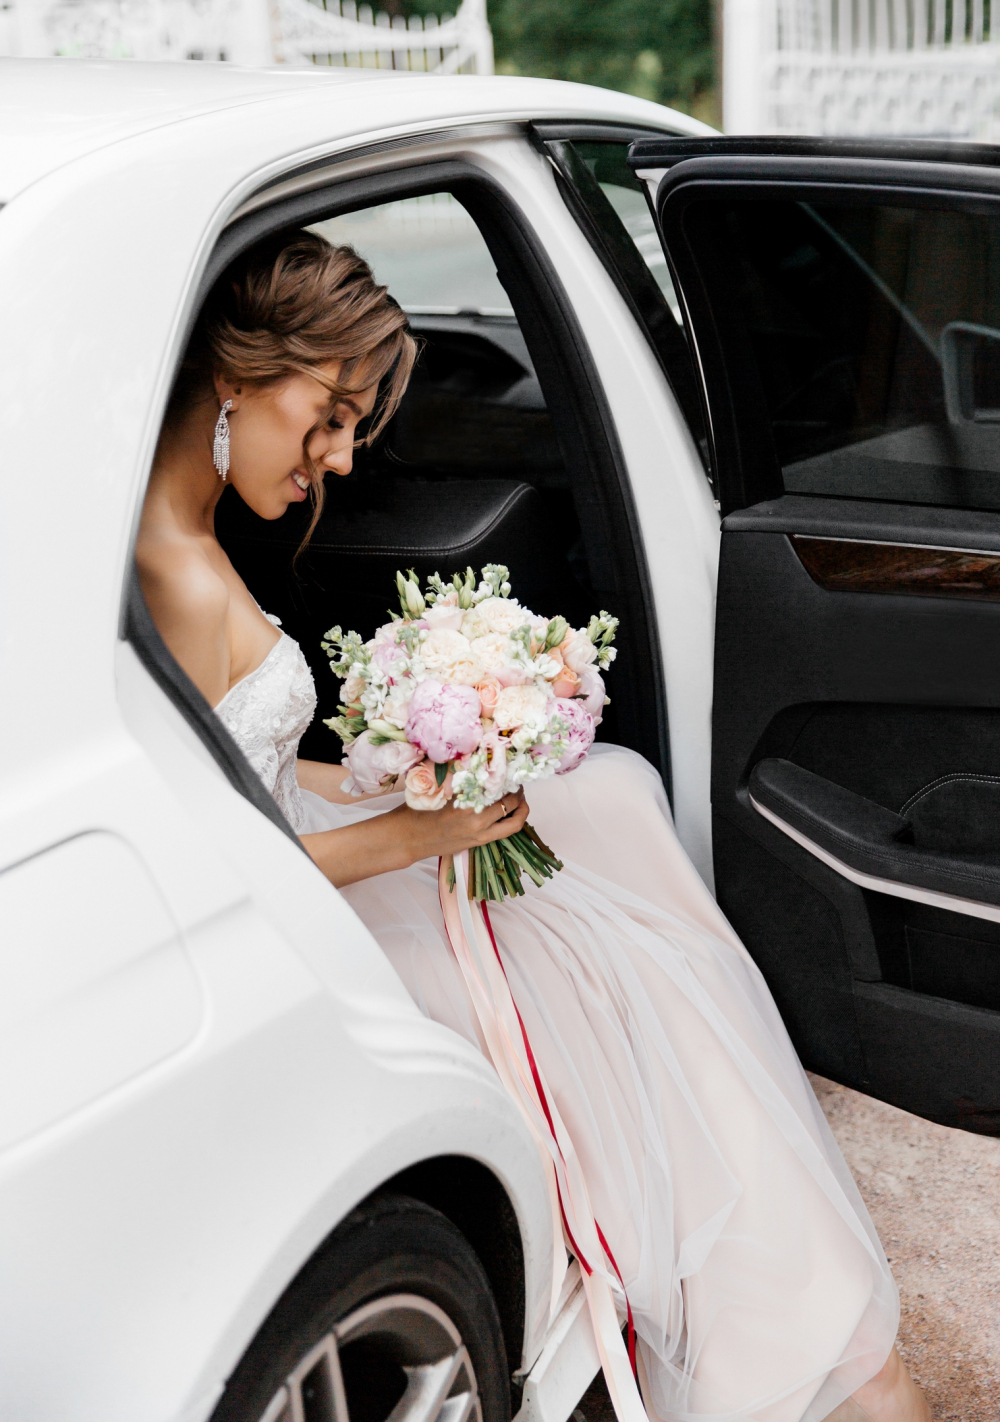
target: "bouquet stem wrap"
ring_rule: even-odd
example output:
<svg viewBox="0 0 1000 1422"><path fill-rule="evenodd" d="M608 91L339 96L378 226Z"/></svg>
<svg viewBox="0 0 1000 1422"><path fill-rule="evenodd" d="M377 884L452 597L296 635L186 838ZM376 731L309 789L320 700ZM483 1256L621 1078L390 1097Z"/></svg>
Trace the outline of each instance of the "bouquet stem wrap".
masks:
<svg viewBox="0 0 1000 1422"><path fill-rule="evenodd" d="M442 858L439 865L439 894L446 931L466 984L494 1067L518 1108L540 1152L548 1184L556 1239L563 1239L579 1264L601 1363L618 1422L648 1422L635 1377L634 1327L627 1299L628 1350L622 1340L612 1287L616 1280L624 1296L624 1284L602 1230L594 1216L582 1168L551 1092L547 1089L507 979L485 902L477 902L470 893L468 851L458 856ZM550 1300L550 1322L554 1314L565 1269L557 1248L554 1252Z"/></svg>

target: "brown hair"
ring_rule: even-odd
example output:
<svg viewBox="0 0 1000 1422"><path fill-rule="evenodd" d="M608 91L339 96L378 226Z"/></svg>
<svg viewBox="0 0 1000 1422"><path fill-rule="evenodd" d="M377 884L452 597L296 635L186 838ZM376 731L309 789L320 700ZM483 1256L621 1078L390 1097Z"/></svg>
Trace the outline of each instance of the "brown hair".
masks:
<svg viewBox="0 0 1000 1422"><path fill-rule="evenodd" d="M340 399L378 384L381 388L364 444L372 444L396 410L408 383L417 350L406 315L384 287L377 284L368 264L349 246L334 246L317 234L304 231L256 245L230 266L214 286L197 321L175 383L167 414L170 422L209 394L215 374L222 374L230 384L269 385L301 372L316 376L316 367L338 359L341 363L338 381L323 380L331 394L331 411ZM308 454L309 442L325 420L310 428L303 441L303 452L310 475L313 514L301 548L307 544L320 517L324 500L324 483Z"/></svg>

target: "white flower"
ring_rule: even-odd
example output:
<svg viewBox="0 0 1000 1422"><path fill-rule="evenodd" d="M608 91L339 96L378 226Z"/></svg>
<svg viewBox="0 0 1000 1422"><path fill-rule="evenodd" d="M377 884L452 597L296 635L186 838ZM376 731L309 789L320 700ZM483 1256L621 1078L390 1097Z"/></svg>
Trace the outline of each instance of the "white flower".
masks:
<svg viewBox="0 0 1000 1422"><path fill-rule="evenodd" d="M462 631L470 640L493 633L505 634L517 627L528 625L533 615L512 599L491 596L484 599L466 613L463 618Z"/></svg>
<svg viewBox="0 0 1000 1422"><path fill-rule="evenodd" d="M401 729L405 726L410 701L416 684L408 678L391 686L383 704L382 711L382 718L392 725Z"/></svg>
<svg viewBox="0 0 1000 1422"><path fill-rule="evenodd" d="M511 659L511 645L507 633L490 633L475 637L471 643L472 651L487 672L496 673L508 665Z"/></svg>
<svg viewBox="0 0 1000 1422"><path fill-rule="evenodd" d="M421 620L432 629L444 629L460 632L464 614L457 606L457 596L455 604L440 600L433 606L426 609Z"/></svg>
<svg viewBox="0 0 1000 1422"><path fill-rule="evenodd" d="M421 644L420 659L427 674L442 682L474 686L481 682L486 670L473 651L467 638L458 632L443 628L431 630Z"/></svg>
<svg viewBox="0 0 1000 1422"><path fill-rule="evenodd" d="M531 684L504 687L498 698L494 715L494 724L500 731L515 731L523 727L540 730L547 722L548 698L542 690Z"/></svg>

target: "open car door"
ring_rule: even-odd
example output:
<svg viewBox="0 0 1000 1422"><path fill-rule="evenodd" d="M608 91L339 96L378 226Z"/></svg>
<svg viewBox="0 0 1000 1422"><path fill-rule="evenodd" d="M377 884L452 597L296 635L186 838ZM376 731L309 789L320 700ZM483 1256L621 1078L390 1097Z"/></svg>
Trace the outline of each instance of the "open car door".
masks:
<svg viewBox="0 0 1000 1422"><path fill-rule="evenodd" d="M702 382L715 487L724 520L718 590L713 727L713 831L718 900L764 973L804 1063L825 1075L940 1122L1000 1134L1000 149L738 138L645 140L632 146L630 162L649 187Z"/></svg>

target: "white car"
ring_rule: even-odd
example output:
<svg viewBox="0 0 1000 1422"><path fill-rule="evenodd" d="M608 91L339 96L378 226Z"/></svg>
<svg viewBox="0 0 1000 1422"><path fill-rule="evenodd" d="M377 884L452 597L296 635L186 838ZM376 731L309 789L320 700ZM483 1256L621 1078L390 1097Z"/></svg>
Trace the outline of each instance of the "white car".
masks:
<svg viewBox="0 0 1000 1422"><path fill-rule="evenodd" d="M334 489L308 553L294 566L298 512L266 525L228 493L219 508L219 536L257 598L300 641L317 674L321 718L337 700L319 640L333 621L368 632L382 617L397 565L427 573L503 560L524 602L573 617L604 605L623 619L604 735L641 750L665 775L681 840L707 880L720 900L759 961L807 1066L935 1118L994 1132L1000 1119L1000 816L1000 362L1000 182L992 150L720 139L684 116L620 94L536 81L53 61L0 62L0 1409L3 1422L508 1422L565 1422L598 1367L575 1263L553 1298L552 1261L563 1249L536 1149L486 1060L413 1004L364 926L313 865L215 717L160 643L132 574L132 540L163 412L188 332L211 285L247 245L307 225L357 245L407 309L425 350L405 403L383 438ZM304 753L332 760L337 745L318 719Z"/></svg>

